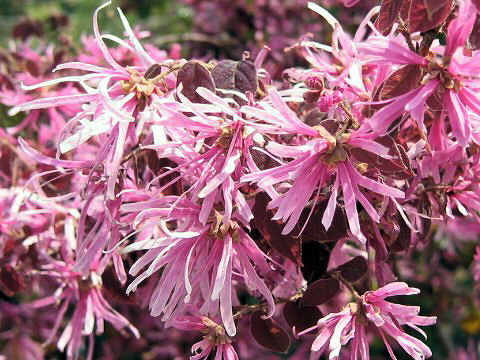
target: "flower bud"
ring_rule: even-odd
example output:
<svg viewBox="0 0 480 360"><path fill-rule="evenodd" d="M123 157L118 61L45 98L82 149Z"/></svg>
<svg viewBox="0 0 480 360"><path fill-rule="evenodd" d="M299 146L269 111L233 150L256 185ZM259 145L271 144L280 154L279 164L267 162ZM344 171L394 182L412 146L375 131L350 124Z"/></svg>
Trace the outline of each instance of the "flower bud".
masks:
<svg viewBox="0 0 480 360"><path fill-rule="evenodd" d="M322 91L324 87L323 78L319 73L310 73L304 81L305 85L310 89L315 90Z"/></svg>

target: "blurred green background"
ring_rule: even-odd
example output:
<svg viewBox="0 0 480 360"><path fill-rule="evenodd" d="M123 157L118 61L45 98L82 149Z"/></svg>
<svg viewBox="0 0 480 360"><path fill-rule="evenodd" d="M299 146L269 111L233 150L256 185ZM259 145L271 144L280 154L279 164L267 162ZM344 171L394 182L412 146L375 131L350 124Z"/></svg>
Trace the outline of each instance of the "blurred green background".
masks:
<svg viewBox="0 0 480 360"><path fill-rule="evenodd" d="M81 34L92 34L92 14L97 7L105 1L99 0L0 0L0 45L5 46L11 36L14 26L26 18L35 20L42 24L42 30L49 40L58 40L59 31L70 36L75 44L79 39ZM193 10L177 1L173 0L112 0L112 6L103 11L101 15L101 23L102 31L120 34L123 30L120 20L116 14L116 7L121 7L132 25L141 23L141 29L147 29L154 34L179 34L191 30ZM163 42L164 37L157 36L158 40ZM68 14L68 20L63 16Z"/></svg>

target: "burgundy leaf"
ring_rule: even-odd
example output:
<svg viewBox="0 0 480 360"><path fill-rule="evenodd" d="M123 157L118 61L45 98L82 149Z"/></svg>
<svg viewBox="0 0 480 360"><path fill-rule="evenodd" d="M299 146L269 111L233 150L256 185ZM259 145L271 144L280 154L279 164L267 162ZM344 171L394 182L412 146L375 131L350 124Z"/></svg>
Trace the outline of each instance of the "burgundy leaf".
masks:
<svg viewBox="0 0 480 360"><path fill-rule="evenodd" d="M340 289L340 285L339 281L333 278L325 278L316 281L308 286L301 300L301 306L315 306L323 304L331 300L338 293Z"/></svg>
<svg viewBox="0 0 480 360"><path fill-rule="evenodd" d="M428 216L426 217L421 217L421 222L422 226L419 233L417 234L422 240L426 239L429 232L431 228L432 223L430 218L428 218L432 216L432 205L430 200L426 192L421 192L418 210L419 213Z"/></svg>
<svg viewBox="0 0 480 360"><path fill-rule="evenodd" d="M259 169L264 170L272 168L276 166L276 162L269 156L264 153L264 152L257 150L253 147L250 148L250 153L252 157L253 160L258 167Z"/></svg>
<svg viewBox="0 0 480 360"><path fill-rule="evenodd" d="M323 316L319 309L315 306L301 306L299 302L289 301L284 306L283 311L283 315L286 321L291 328L295 327L295 331L299 332L314 326L316 325L318 320Z"/></svg>
<svg viewBox="0 0 480 360"><path fill-rule="evenodd" d="M278 324L270 318L268 319L263 319L262 316L264 315L263 311L257 310L251 315L250 322L250 330L252 337L256 340L258 344L269 350L277 352L286 353L290 345L290 339L286 331Z"/></svg>
<svg viewBox="0 0 480 360"><path fill-rule="evenodd" d="M443 110L444 104L443 100L444 98L445 88L442 86L437 86L437 87L427 100L427 104L433 111L440 112Z"/></svg>
<svg viewBox="0 0 480 360"><path fill-rule="evenodd" d="M334 244L333 242L327 243L314 242L310 242L302 243L302 259L303 265L301 269L303 275L308 284L310 284L321 278L325 275L327 269L330 256L331 250L328 245L333 246Z"/></svg>
<svg viewBox="0 0 480 360"><path fill-rule="evenodd" d="M397 221L399 225L400 230L393 243L389 245L388 249L392 252L398 252L406 250L409 248L411 240L411 232L412 234L410 227L406 223L402 216L401 217L398 213L397 217Z"/></svg>
<svg viewBox="0 0 480 360"><path fill-rule="evenodd" d="M480 0L472 0L472 1L477 8L477 12L480 12Z"/></svg>
<svg viewBox="0 0 480 360"><path fill-rule="evenodd" d="M442 3L438 7L438 9L432 13L432 7L428 11L425 0L412 0L409 11L409 28L410 32L416 32L418 31L423 32L437 27L443 23L446 20L452 9L452 4L453 0L438 0L437 2Z"/></svg>
<svg viewBox="0 0 480 360"><path fill-rule="evenodd" d="M24 281L15 269L9 264L4 264L0 270L0 290L8 296L12 296L21 291L25 289L26 286Z"/></svg>
<svg viewBox="0 0 480 360"><path fill-rule="evenodd" d="M381 100L387 100L404 94L412 90L417 87L423 75L422 69L419 65L413 64L409 64L399 69L389 76L384 82L380 91L379 98Z"/></svg>
<svg viewBox="0 0 480 360"><path fill-rule="evenodd" d="M328 200L324 200L318 204L310 215L311 209L305 209L302 213L297 224L292 233L299 234L308 218L308 223L307 224L301 235L302 242L320 241L324 242L329 241L334 241L347 236L348 232L347 224L347 220L343 210L338 206L336 207L332 223L328 231L326 231L321 221L324 213L328 204Z"/></svg>
<svg viewBox="0 0 480 360"><path fill-rule="evenodd" d="M281 235L283 225L275 221L271 220L273 212L267 209L267 205L270 199L266 193L259 193L256 197L253 209L254 221L255 226L260 232L269 245L278 252L298 265L302 265L301 256L301 239L290 235Z"/></svg>
<svg viewBox="0 0 480 360"><path fill-rule="evenodd" d="M32 60L27 60L25 64L25 67L26 69L32 76L37 77L40 75L40 70L38 66L37 62L36 62Z"/></svg>
<svg viewBox="0 0 480 360"><path fill-rule="evenodd" d="M350 282L354 282L360 279L368 270L368 266L367 262L364 257L360 256L356 256L356 257L334 269L331 272L338 271L342 277L346 280Z"/></svg>
<svg viewBox="0 0 480 360"><path fill-rule="evenodd" d="M237 62L237 67L235 73L235 89L244 93L249 92L255 94L258 86L256 69L253 62L250 60L242 60Z"/></svg>
<svg viewBox="0 0 480 360"><path fill-rule="evenodd" d="M232 60L222 60L214 67L211 73L213 79L216 87L220 89L224 89L233 90L235 87L235 73L237 65L237 62Z"/></svg>
<svg viewBox="0 0 480 360"><path fill-rule="evenodd" d="M410 0L382 0L381 6L379 14L375 24L377 28L383 35L387 35L391 30L393 25L397 19L397 17L401 14L402 6L404 6L410 2Z"/></svg>
<svg viewBox="0 0 480 360"><path fill-rule="evenodd" d="M248 60L235 61L231 60L221 60L214 68L211 74L217 89L231 90L235 90L243 93L250 92L255 94L258 86L256 69L252 61ZM237 96L232 96L240 105L246 102ZM219 95L224 96L228 96L220 92Z"/></svg>
<svg viewBox="0 0 480 360"><path fill-rule="evenodd" d="M368 164L370 167L378 169L384 176L394 179L402 180L403 179L407 179L414 176L409 159L402 145L398 144L389 135L385 135L376 139L375 141L388 148L391 159L386 159L368 151L360 148L351 148L350 153L357 161Z"/></svg>
<svg viewBox="0 0 480 360"><path fill-rule="evenodd" d="M319 125L320 125L326 129L332 136L336 136L337 133L340 128L340 122L334 119L324 119L326 120L322 120Z"/></svg>
<svg viewBox="0 0 480 360"><path fill-rule="evenodd" d="M137 303L136 293L132 293L129 295L126 294L126 286L123 286L118 279L113 266L108 266L105 270L102 275L102 284L103 282L102 290L108 296L114 300L119 303L132 305Z"/></svg>
<svg viewBox="0 0 480 360"><path fill-rule="evenodd" d="M155 175L159 175L162 168L163 167L170 165L165 162L167 161L161 161L165 158L160 158L157 151L152 149L144 149L143 151L146 159L146 163L148 167Z"/></svg>
<svg viewBox="0 0 480 360"><path fill-rule="evenodd" d="M189 61L178 71L177 78L177 88L180 84L184 84L181 92L186 98L195 103L206 103L209 102L199 95L196 91L198 87L203 87L215 93L215 85L212 77L207 68L197 61Z"/></svg>
<svg viewBox="0 0 480 360"><path fill-rule="evenodd" d="M321 91L315 90L307 90L303 95L303 97L306 103L308 104L312 104L316 103L319 99L321 94Z"/></svg>
<svg viewBox="0 0 480 360"><path fill-rule="evenodd" d="M152 79L161 74L162 72L162 66L159 64L153 64L145 71L144 78L148 80L148 79Z"/></svg>
<svg viewBox="0 0 480 360"><path fill-rule="evenodd" d="M14 27L12 31L12 38L19 38L24 40L31 36L36 36L40 37L44 35L43 27L40 21L36 20L24 19L17 23Z"/></svg>
<svg viewBox="0 0 480 360"><path fill-rule="evenodd" d="M324 117L322 113L316 106L315 108L309 111L303 116L301 118L304 123L312 127L319 125L323 118Z"/></svg>
<svg viewBox="0 0 480 360"><path fill-rule="evenodd" d="M423 0L427 13L428 19L433 19L436 13L441 10L444 9L442 8L448 4L452 5L450 0Z"/></svg>
<svg viewBox="0 0 480 360"><path fill-rule="evenodd" d="M480 49L480 17L478 13L477 14L476 19L474 25L474 26L468 40L468 45L469 49L473 50L477 50ZM477 8L480 12L480 0L475 1L479 4L476 4Z"/></svg>

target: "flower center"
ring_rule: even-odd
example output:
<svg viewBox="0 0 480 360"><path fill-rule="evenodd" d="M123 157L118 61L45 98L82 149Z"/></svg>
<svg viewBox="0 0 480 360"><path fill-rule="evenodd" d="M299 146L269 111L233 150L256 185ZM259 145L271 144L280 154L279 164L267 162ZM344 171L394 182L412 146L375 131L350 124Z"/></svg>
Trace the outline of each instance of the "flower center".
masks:
<svg viewBox="0 0 480 360"><path fill-rule="evenodd" d="M223 326L216 323L212 320L206 317L202 317L202 321L207 328L203 330L205 334L206 332L205 338L213 345L222 345L227 344L232 342L226 333Z"/></svg>
<svg viewBox="0 0 480 360"><path fill-rule="evenodd" d="M161 96L165 94L168 90L167 86L164 80L169 71L163 74L161 71L162 66L159 64L155 64L150 66L143 75L138 71L134 69L128 68L127 69L131 74L129 79L122 81L122 89L125 94L135 93L138 101L138 111L142 111L150 101L152 94L156 94Z"/></svg>
<svg viewBox="0 0 480 360"><path fill-rule="evenodd" d="M426 84L429 80L437 78L441 82L445 89L459 91L463 85L461 81L457 79L448 71L449 59L443 59L440 63L435 61L434 59L430 59L430 61L427 67L428 72L422 81L422 84Z"/></svg>
<svg viewBox="0 0 480 360"><path fill-rule="evenodd" d="M216 210L213 209L214 213L210 218L210 226L209 235L218 239L224 239L225 235L229 234L234 242L240 242L240 237L238 231L239 225L234 221L230 220L228 224L223 224L223 214Z"/></svg>

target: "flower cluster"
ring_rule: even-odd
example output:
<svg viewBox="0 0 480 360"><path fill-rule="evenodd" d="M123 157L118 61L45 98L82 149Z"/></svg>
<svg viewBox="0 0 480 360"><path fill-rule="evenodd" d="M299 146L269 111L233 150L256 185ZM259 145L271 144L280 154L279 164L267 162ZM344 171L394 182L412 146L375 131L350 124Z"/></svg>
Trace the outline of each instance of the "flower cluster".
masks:
<svg viewBox="0 0 480 360"><path fill-rule="evenodd" d="M146 358L184 356L185 342L191 347L191 359L267 358L268 351L288 353L293 358L319 357L326 352L330 359L368 359L375 338L383 340L382 352L393 358L402 349L415 360L432 357L432 349L411 334L410 328L428 338L421 326L432 326L442 317L441 310L427 309L420 316L420 307L386 301L389 297L420 294L420 290L405 283L428 284L427 291L441 291L452 278L440 263L454 259L456 248L477 248L471 268L473 282L480 279L480 163L480 95L479 50L475 46L477 7L471 0L429 2L409 0L400 5L388 0L368 11L352 36L331 13L317 4L298 1L330 40L326 45L307 35L284 45L301 53L304 66L284 69L282 83L265 68L271 48L263 47L252 56L247 50L236 60L181 59L177 47L168 52L140 42L146 34L131 27L121 9L117 9L126 37L102 33L98 18L111 3L102 4L93 15L93 37L84 37L79 55L59 53L50 45L33 49L30 43L12 44L10 56L0 57L0 100L8 109L8 116L21 118L17 125L0 130L0 282L2 315L14 330L8 331L0 320L0 350L12 355L24 350L26 358L42 358L52 343L70 359L95 358L98 350L111 357L119 357L123 348L147 352ZM99 336L113 330L125 337L125 343L117 349ZM197 333L192 343L173 328ZM255 27L275 32L258 16ZM421 264L421 253L439 267ZM208 7L207 2L193 1L193 7ZM442 242L443 250L433 253L434 244ZM344 6L353 7L359 1L344 1ZM290 347L292 333L299 346ZM318 330L314 340L305 334ZM251 6L268 7L260 1Z"/></svg>

